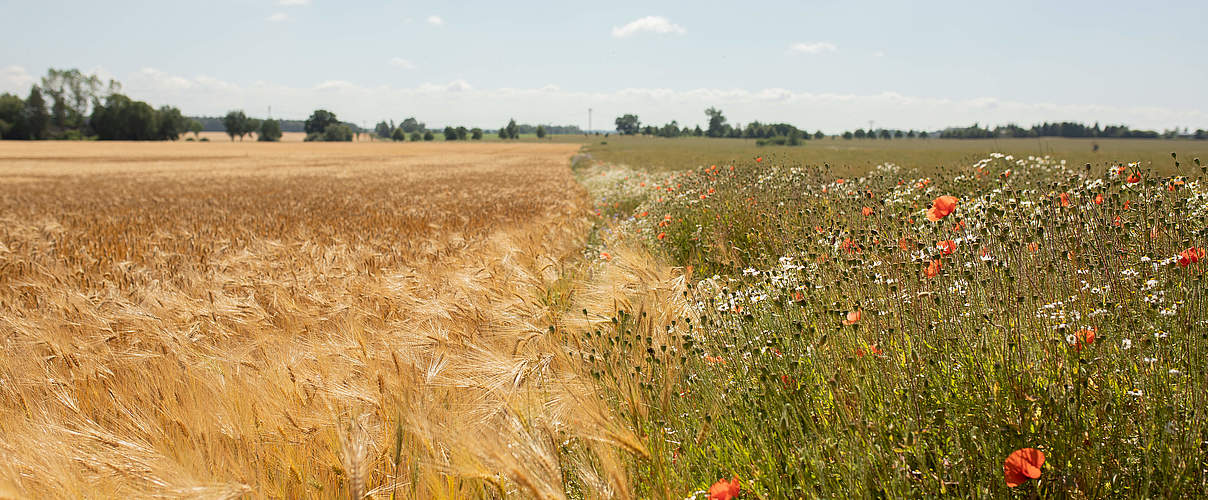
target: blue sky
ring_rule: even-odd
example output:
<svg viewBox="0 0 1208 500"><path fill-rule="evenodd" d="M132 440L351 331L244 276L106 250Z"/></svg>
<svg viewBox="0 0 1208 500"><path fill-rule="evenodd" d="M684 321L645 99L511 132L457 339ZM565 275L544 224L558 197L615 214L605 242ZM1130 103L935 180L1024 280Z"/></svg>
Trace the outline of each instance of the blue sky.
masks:
<svg viewBox="0 0 1208 500"><path fill-rule="evenodd" d="M703 107L717 105L734 121L787 121L807 128L834 131L859 127L934 128L957 124L1078 120L1123 123L1149 128L1208 127L1208 2L842 2L836 1L694 2L421 2L306 0L120 1L0 1L7 42L0 46L0 91L24 92L49 67L77 67L123 81L127 94L158 104L174 104L189 114L219 114L239 107L261 117L271 104L277 117L300 118L320 106L358 123L415 115L432 125L464 123L492 127L512 116L524 122L585 124L587 107L596 109L594 124L601 129L620 113L635 112L647 123L703 123Z"/></svg>

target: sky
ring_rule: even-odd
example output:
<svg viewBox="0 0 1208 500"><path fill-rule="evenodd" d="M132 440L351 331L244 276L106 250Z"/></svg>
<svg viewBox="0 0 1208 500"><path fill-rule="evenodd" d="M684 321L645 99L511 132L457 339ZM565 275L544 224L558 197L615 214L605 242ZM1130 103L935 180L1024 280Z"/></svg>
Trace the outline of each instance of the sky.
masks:
<svg viewBox="0 0 1208 500"><path fill-rule="evenodd" d="M258 117L303 119L319 107L360 125L415 116L430 126L457 125L496 127L508 121L587 126L590 107L593 129L609 129L620 114L637 113L644 124L705 125L705 107L721 108L731 122L786 122L811 130L833 132L869 127L932 130L954 125L1019 123L1062 120L1109 123L1160 130L1177 127L1208 128L1208 2L1066 1L969 2L835 1L563 1L211 0L207 2L166 0L132 1L0 0L6 42L0 45L0 91L25 95L48 68L76 68L120 81L126 94L154 105L175 105L188 115L221 115L236 108Z"/></svg>

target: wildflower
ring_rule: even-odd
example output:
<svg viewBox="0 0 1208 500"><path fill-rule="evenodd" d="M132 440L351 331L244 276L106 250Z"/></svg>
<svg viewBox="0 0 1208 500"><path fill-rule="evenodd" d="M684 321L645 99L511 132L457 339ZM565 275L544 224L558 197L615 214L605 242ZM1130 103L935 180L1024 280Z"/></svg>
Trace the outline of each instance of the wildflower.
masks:
<svg viewBox="0 0 1208 500"><path fill-rule="evenodd" d="M661 240L665 239L666 235L665 232L661 232L657 235L657 239Z"/></svg>
<svg viewBox="0 0 1208 500"><path fill-rule="evenodd" d="M1077 343L1076 345L1078 350L1080 350L1087 345L1093 344L1096 336L1097 328L1089 328L1077 331L1075 335Z"/></svg>
<svg viewBox="0 0 1208 500"><path fill-rule="evenodd" d="M859 322L862 317L862 310L858 309L847 313L843 323L845 326L849 326Z"/></svg>
<svg viewBox="0 0 1208 500"><path fill-rule="evenodd" d="M606 260L610 260L611 258L610 254L607 252L601 252L600 255L602 259Z"/></svg>
<svg viewBox="0 0 1208 500"><path fill-rule="evenodd" d="M1070 198L1068 193L1063 192L1059 196L1060 207L1068 207L1070 204Z"/></svg>
<svg viewBox="0 0 1208 500"><path fill-rule="evenodd" d="M1123 339L1121 343L1122 347L1123 350L1127 350L1132 348L1132 343L1131 339L1126 338L1124 339Z"/></svg>
<svg viewBox="0 0 1208 500"><path fill-rule="evenodd" d="M1181 267L1186 267L1192 264L1196 263L1205 258L1205 249L1196 247L1191 247L1178 254L1178 265Z"/></svg>
<svg viewBox="0 0 1208 500"><path fill-rule="evenodd" d="M904 251L910 251L909 241L904 237L898 241L898 243L899 247Z"/></svg>
<svg viewBox="0 0 1208 500"><path fill-rule="evenodd" d="M869 353L875 356L881 356L883 353L876 344L870 344L868 353ZM856 353L857 358L862 358L867 354L863 348L857 348Z"/></svg>
<svg viewBox="0 0 1208 500"><path fill-rule="evenodd" d="M933 278L938 275L940 270L942 267L942 263L938 260L932 260L925 270L925 274L927 278Z"/></svg>
<svg viewBox="0 0 1208 500"><path fill-rule="evenodd" d="M874 214L874 209L870 207L866 206L862 208L862 215L866 217Z"/></svg>
<svg viewBox="0 0 1208 500"><path fill-rule="evenodd" d="M946 240L938 242L936 246L940 249L942 255L949 255L955 252L956 243L952 240Z"/></svg>
<svg viewBox="0 0 1208 500"><path fill-rule="evenodd" d="M1103 202L1103 195L1098 193L1094 199L1094 203L1100 206Z"/></svg>
<svg viewBox="0 0 1208 500"><path fill-rule="evenodd" d="M1031 448L1022 448L1011 453L1004 463L1004 475L1007 485L1013 488L1018 486L1030 479L1038 479L1041 475L1041 468L1045 460L1045 455L1041 451Z"/></svg>
<svg viewBox="0 0 1208 500"><path fill-rule="evenodd" d="M738 498L741 491L740 482L735 476L730 480L720 479L710 487L709 494L709 500L732 500Z"/></svg>
<svg viewBox="0 0 1208 500"><path fill-rule="evenodd" d="M1039 247L1038 243L1034 242L1028 244L1027 248L1028 248L1029 252L1034 253L1038 251Z"/></svg>
<svg viewBox="0 0 1208 500"><path fill-rule="evenodd" d="M707 362L711 364L721 364L723 365L727 363L721 356L717 356L705 355L703 359Z"/></svg>
<svg viewBox="0 0 1208 500"><path fill-rule="evenodd" d="M763 160L761 156L759 157L758 157L754 160L758 163L761 163Z"/></svg>
<svg viewBox="0 0 1208 500"><path fill-rule="evenodd" d="M933 222L939 221L950 214L954 211L959 200L955 196L945 195L933 200L932 206L927 212L928 219Z"/></svg>
<svg viewBox="0 0 1208 500"><path fill-rule="evenodd" d="M1138 174L1134 172L1130 174L1130 175L1126 180L1127 182L1131 184L1140 182L1141 178L1137 175Z"/></svg>

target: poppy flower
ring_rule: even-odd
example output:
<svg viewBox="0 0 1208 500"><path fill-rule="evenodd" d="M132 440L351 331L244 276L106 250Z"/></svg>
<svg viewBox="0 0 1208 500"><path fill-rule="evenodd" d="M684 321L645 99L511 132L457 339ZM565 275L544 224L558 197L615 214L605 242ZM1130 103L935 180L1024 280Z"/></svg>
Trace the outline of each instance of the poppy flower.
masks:
<svg viewBox="0 0 1208 500"><path fill-rule="evenodd" d="M789 375L785 374L780 377L782 384L787 387L791 387L795 384L795 380Z"/></svg>
<svg viewBox="0 0 1208 500"><path fill-rule="evenodd" d="M1130 210L1131 206L1131 200L1127 200L1123 206L1123 209L1126 210Z"/></svg>
<svg viewBox="0 0 1208 500"><path fill-rule="evenodd" d="M958 202L958 198L948 195L944 195L933 200L932 206L927 212L927 216L930 221L935 222L940 220L952 213L955 209Z"/></svg>
<svg viewBox="0 0 1208 500"><path fill-rule="evenodd" d="M1089 345L1094 343L1096 336L1097 328L1090 328L1088 329L1082 329L1075 333L1076 342L1076 346L1079 351L1086 345Z"/></svg>
<svg viewBox="0 0 1208 500"><path fill-rule="evenodd" d="M1070 204L1070 198L1068 193L1061 193L1059 196L1060 207L1068 207Z"/></svg>
<svg viewBox="0 0 1208 500"><path fill-rule="evenodd" d="M722 364L722 365L726 364L725 359L720 356L705 355L703 359L707 362L711 364Z"/></svg>
<svg viewBox="0 0 1208 500"><path fill-rule="evenodd" d="M1039 247L1038 243L1034 242L1033 243L1029 243L1027 247L1029 251L1029 252L1034 253L1038 251Z"/></svg>
<svg viewBox="0 0 1208 500"><path fill-rule="evenodd" d="M1094 200L1094 204L1101 205L1103 202L1103 198L1102 194L1097 194Z"/></svg>
<svg viewBox="0 0 1208 500"><path fill-rule="evenodd" d="M610 254L607 252L601 252L600 255L602 259L606 260L610 260L611 258Z"/></svg>
<svg viewBox="0 0 1208 500"><path fill-rule="evenodd" d="M869 216L873 215L874 211L874 209L866 206L862 208L862 215L866 217Z"/></svg>
<svg viewBox="0 0 1208 500"><path fill-rule="evenodd" d="M1041 475L1041 468L1045 460L1044 452L1031 448L1023 448L1013 452L1005 461L1003 466L1005 479L1008 486L1013 488L1018 486L1030 479L1038 479Z"/></svg>
<svg viewBox="0 0 1208 500"><path fill-rule="evenodd" d="M638 217L645 217L649 215L649 213L648 211L644 211L638 215L640 216Z"/></svg>
<svg viewBox="0 0 1208 500"><path fill-rule="evenodd" d="M956 244L953 240L945 240L937 243L937 246L940 250L942 255L949 255L955 252Z"/></svg>
<svg viewBox="0 0 1208 500"><path fill-rule="evenodd" d="M1178 260L1179 266L1186 267L1192 264L1196 263L1205 258L1205 249L1196 247L1191 247L1179 253Z"/></svg>
<svg viewBox="0 0 1208 500"><path fill-rule="evenodd" d="M933 260L925 269L924 271L927 278L933 278L938 275L942 267L941 261L937 260Z"/></svg>
<svg viewBox="0 0 1208 500"><path fill-rule="evenodd" d="M709 488L709 500L730 500L737 499L741 491L740 482L735 476L730 480L720 479Z"/></svg>
<svg viewBox="0 0 1208 500"><path fill-rule="evenodd" d="M905 237L902 237L898 242L899 247L904 251L910 251L910 247L909 242Z"/></svg>
<svg viewBox="0 0 1208 500"><path fill-rule="evenodd" d="M657 239L661 240L665 239L666 235L664 232L660 232L657 236Z"/></svg>
<svg viewBox="0 0 1208 500"><path fill-rule="evenodd" d="M793 295L793 301L796 302L804 302L805 298L804 294L800 291L796 291Z"/></svg>
<svg viewBox="0 0 1208 500"><path fill-rule="evenodd" d="M758 157L754 160L758 163L761 163L763 159L761 158L763 157Z"/></svg>
<svg viewBox="0 0 1208 500"><path fill-rule="evenodd" d="M843 323L845 326L849 326L859 322L862 317L862 310L857 309L857 310L847 313Z"/></svg>
<svg viewBox="0 0 1208 500"><path fill-rule="evenodd" d="M876 344L869 345L869 353L875 356L880 356L883 354ZM862 358L867 354L863 348L857 348L856 353L857 357Z"/></svg>
<svg viewBox="0 0 1208 500"><path fill-rule="evenodd" d="M841 184L845 183L845 179L840 178L835 181L836 184Z"/></svg>
<svg viewBox="0 0 1208 500"><path fill-rule="evenodd" d="M1127 182L1131 184L1132 183L1136 183L1140 182L1141 178L1137 175L1138 174L1134 172L1127 178Z"/></svg>

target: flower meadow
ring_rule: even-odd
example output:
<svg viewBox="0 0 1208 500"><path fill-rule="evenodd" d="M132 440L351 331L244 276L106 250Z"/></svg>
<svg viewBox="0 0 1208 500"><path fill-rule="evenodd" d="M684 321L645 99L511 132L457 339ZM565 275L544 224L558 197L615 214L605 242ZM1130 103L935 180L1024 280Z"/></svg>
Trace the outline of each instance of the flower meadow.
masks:
<svg viewBox="0 0 1208 500"><path fill-rule="evenodd" d="M584 334L582 354L612 409L639 435L650 455L633 460L632 472L639 497L739 498L970 496L974 497L1183 497L1208 495L1208 317L1205 313L1205 249L1208 245L1208 185L1199 160L1073 164L1056 157L994 153L953 165L906 168L887 161L852 177L849 170L760 155L734 162L652 171L580 158L574 169L593 196L597 231L587 252L600 269L636 264L625 249L637 246L677 272L678 280L647 300L620 301Z"/></svg>

